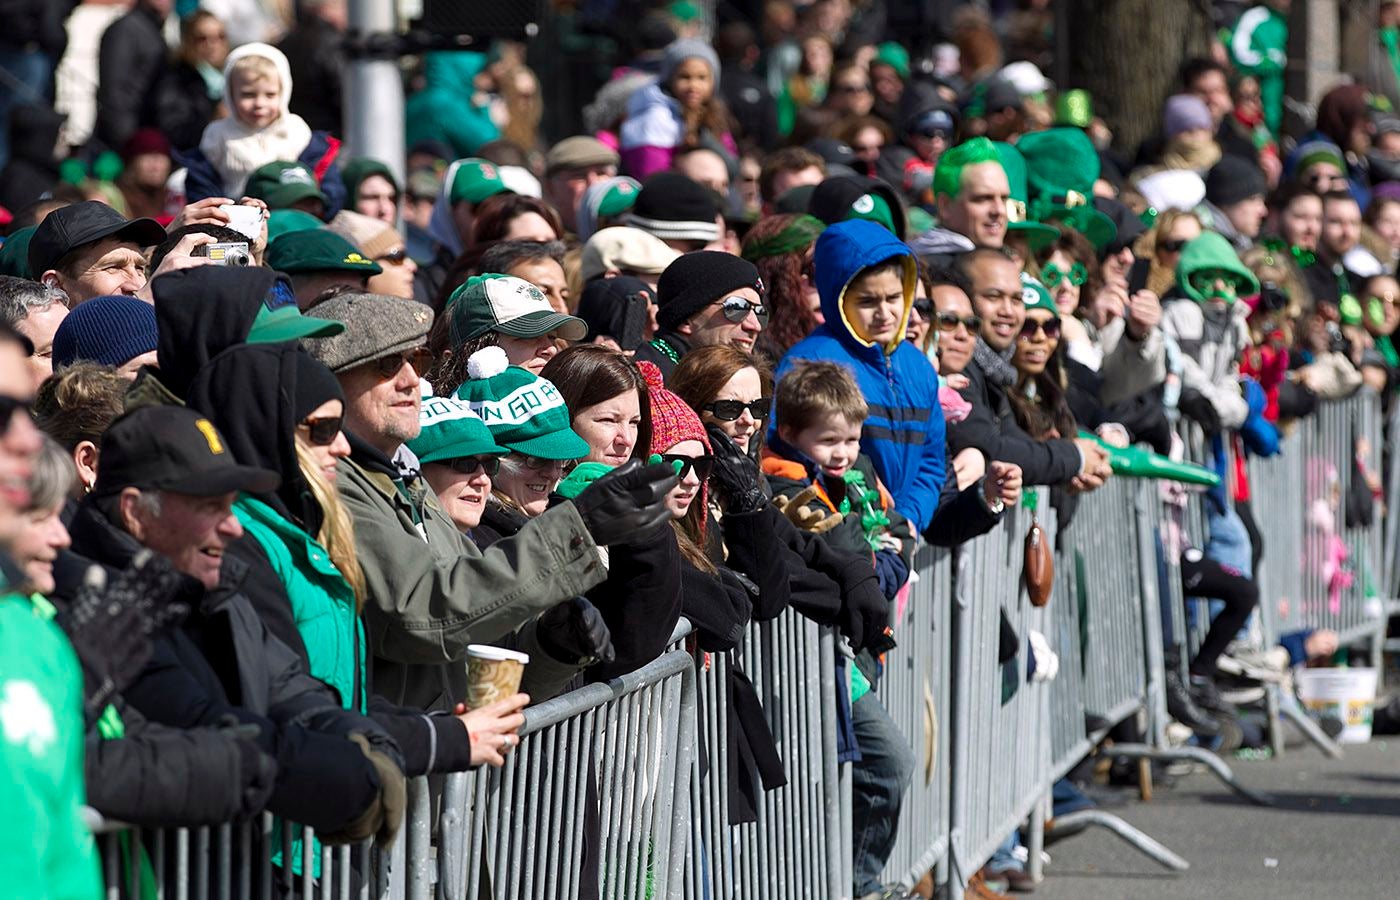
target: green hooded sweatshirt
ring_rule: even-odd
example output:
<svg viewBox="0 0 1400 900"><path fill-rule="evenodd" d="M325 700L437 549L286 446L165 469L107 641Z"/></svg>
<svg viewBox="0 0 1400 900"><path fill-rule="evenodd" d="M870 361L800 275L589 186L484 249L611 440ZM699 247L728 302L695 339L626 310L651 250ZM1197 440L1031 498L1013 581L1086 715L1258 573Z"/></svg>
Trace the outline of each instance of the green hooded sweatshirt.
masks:
<svg viewBox="0 0 1400 900"><path fill-rule="evenodd" d="M1214 270L1228 273L1235 284L1236 298L1256 294L1260 291L1258 279L1242 262L1226 238L1214 232L1207 231L1184 247L1177 268L1177 283L1183 293L1197 303L1206 303L1208 298L1192 284L1192 275L1203 271Z"/></svg>

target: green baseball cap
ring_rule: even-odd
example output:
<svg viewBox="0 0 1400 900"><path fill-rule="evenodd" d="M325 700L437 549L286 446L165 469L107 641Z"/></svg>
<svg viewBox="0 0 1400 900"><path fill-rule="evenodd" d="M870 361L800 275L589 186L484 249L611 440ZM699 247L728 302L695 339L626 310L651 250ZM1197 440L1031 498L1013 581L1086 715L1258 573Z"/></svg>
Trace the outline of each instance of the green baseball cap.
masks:
<svg viewBox="0 0 1400 900"><path fill-rule="evenodd" d="M325 223L305 211L294 209L279 209L270 211L268 219L268 241L270 242L287 233L324 227Z"/></svg>
<svg viewBox="0 0 1400 900"><path fill-rule="evenodd" d="M30 277L28 263L28 250L30 242L38 226L28 226L17 230L8 236L0 247L0 275L4 275L28 279Z"/></svg>
<svg viewBox="0 0 1400 900"><path fill-rule="evenodd" d="M454 345L473 339L491 331L517 338L534 338L559 330L561 338L571 341L581 341L589 330L585 320L556 312L538 287L520 278L491 273L471 277L450 295L447 306L451 338Z"/></svg>
<svg viewBox="0 0 1400 900"><path fill-rule="evenodd" d="M894 219L894 214L885 198L873 191L859 195L851 204L847 219L864 219L875 223L884 227L893 234L897 234Z"/></svg>
<svg viewBox="0 0 1400 900"><path fill-rule="evenodd" d="M469 158L458 161L456 170L453 175L449 195L450 202L454 204L460 202L478 203L496 194L511 192L502 180L499 169L495 164L487 160L476 158Z"/></svg>
<svg viewBox="0 0 1400 900"><path fill-rule="evenodd" d="M476 456L499 456L508 453L508 449L497 444L489 428L467 403L455 397L440 397L431 396L422 398L420 417L421 430L419 436L407 443L421 464Z"/></svg>
<svg viewBox="0 0 1400 900"><path fill-rule="evenodd" d="M278 271L290 274L325 271L346 271L369 276L381 274L383 270L379 264L363 256L356 247L339 235L324 228L290 231L269 244L266 254L267 265Z"/></svg>
<svg viewBox="0 0 1400 900"><path fill-rule="evenodd" d="M631 209L640 193L636 181L618 176L608 188L599 202L597 212L597 218L617 216Z"/></svg>
<svg viewBox="0 0 1400 900"><path fill-rule="evenodd" d="M277 343L312 338L328 337L342 333L346 329L342 322L322 318L308 317L301 314L289 281L285 276L279 274L265 296L246 339L246 343Z"/></svg>
<svg viewBox="0 0 1400 900"><path fill-rule="evenodd" d="M523 368L510 366L504 350L493 346L476 351L468 360L468 380L457 389L456 396L467 403L488 427L494 440L512 451L543 459L574 460L586 456L590 450L589 444L572 429L570 412L554 384Z"/></svg>
<svg viewBox="0 0 1400 900"><path fill-rule="evenodd" d="M1021 276L1023 304L1026 310L1038 309L1049 311L1058 319L1060 314L1049 293L1043 285L1036 279L1023 272Z"/></svg>
<svg viewBox="0 0 1400 900"><path fill-rule="evenodd" d="M286 161L276 161L259 167L248 178L244 191L247 196L264 200L270 209L286 208L299 201L310 198L319 199L323 204L328 202L311 169L302 163Z"/></svg>

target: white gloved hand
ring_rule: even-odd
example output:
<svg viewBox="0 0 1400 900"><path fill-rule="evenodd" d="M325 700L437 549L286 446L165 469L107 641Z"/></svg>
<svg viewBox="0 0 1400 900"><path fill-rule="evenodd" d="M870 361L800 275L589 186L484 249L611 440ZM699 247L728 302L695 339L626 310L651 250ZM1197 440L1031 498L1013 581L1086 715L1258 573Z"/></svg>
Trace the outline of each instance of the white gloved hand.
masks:
<svg viewBox="0 0 1400 900"><path fill-rule="evenodd" d="M1047 640L1040 632L1030 629L1027 633L1029 645L1035 661L1035 669L1031 677L1032 682L1048 682L1054 680L1058 672L1059 664L1058 655L1051 650Z"/></svg>

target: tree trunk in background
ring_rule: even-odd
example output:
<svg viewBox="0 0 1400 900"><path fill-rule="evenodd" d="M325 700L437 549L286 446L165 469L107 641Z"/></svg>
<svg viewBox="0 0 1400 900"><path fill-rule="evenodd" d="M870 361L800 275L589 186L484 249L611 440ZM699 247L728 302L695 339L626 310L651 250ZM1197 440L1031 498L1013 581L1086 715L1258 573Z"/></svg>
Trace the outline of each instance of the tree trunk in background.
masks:
<svg viewBox="0 0 1400 900"><path fill-rule="evenodd" d="M1181 64L1190 57L1208 55L1212 29L1207 0L1060 0L1068 6L1069 87L1084 87L1092 93L1096 111L1115 133L1115 148L1131 159L1141 142L1160 131L1160 115L1164 99L1179 89L1178 77Z"/></svg>

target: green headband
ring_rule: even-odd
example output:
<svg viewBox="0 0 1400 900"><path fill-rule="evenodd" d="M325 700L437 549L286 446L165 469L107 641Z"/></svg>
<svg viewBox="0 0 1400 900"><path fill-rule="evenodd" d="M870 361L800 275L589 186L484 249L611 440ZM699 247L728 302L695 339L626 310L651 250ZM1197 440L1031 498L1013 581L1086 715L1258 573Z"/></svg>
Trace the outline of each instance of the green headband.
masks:
<svg viewBox="0 0 1400 900"><path fill-rule="evenodd" d="M811 245L826 227L825 223L811 214L800 214L781 230L770 236L745 243L741 252L742 257L751 262L764 258L804 250Z"/></svg>

